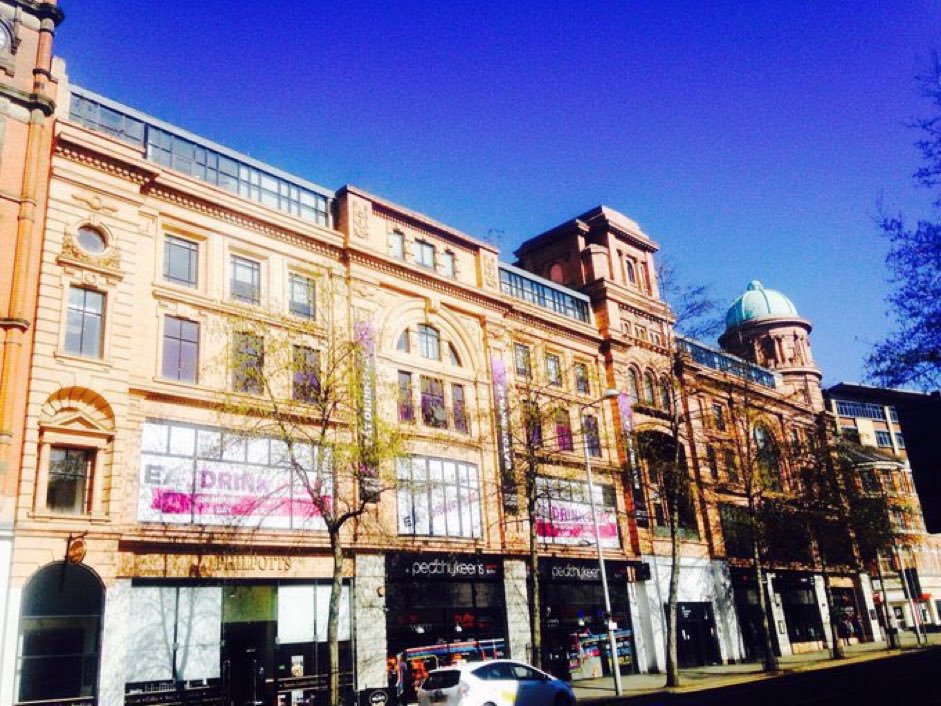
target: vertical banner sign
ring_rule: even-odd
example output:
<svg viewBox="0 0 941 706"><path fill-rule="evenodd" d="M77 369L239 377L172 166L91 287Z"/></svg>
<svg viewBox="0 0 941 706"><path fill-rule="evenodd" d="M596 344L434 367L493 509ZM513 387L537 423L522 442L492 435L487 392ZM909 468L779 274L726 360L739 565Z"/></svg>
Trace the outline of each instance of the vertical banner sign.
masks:
<svg viewBox="0 0 941 706"><path fill-rule="evenodd" d="M633 425L631 401L628 393L622 391L617 398L622 437L628 460L628 470L637 527L649 527L649 517L640 469L633 441Z"/></svg>
<svg viewBox="0 0 941 706"><path fill-rule="evenodd" d="M495 409L496 435L503 496L504 510L509 514L515 515L519 513L519 498L517 485L514 472L513 455L511 439L510 421L506 367L501 359L492 353L491 358L491 371Z"/></svg>
<svg viewBox="0 0 941 706"><path fill-rule="evenodd" d="M357 322L354 327L354 340L358 347L358 355L360 382L360 398L357 412L358 418L358 441L360 457L359 472L360 495L365 503L378 503L381 491L381 483L378 470L373 459L373 451L376 441L375 346L375 333L372 324L368 322Z"/></svg>

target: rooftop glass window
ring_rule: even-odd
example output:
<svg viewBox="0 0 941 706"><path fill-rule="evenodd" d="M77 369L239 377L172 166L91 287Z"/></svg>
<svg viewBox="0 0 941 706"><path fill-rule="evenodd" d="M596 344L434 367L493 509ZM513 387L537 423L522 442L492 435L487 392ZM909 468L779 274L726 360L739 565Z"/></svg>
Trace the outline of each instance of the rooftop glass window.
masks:
<svg viewBox="0 0 941 706"><path fill-rule="evenodd" d="M267 206L323 226L329 225L329 193L321 193L306 186L301 179L293 180L277 174L273 167L269 171L249 158L238 159L238 155L195 136L184 136L184 131L128 108L122 110L105 99L99 99L81 90L73 90L70 105L70 119L86 128L102 133L144 149L147 158L162 165Z"/></svg>
<svg viewBox="0 0 941 706"><path fill-rule="evenodd" d="M511 269L504 265L500 265L500 281L501 291L508 296L528 302L570 318L585 322L589 322L588 299L582 295L566 290L559 285L530 276L515 268Z"/></svg>
<svg viewBox="0 0 941 706"><path fill-rule="evenodd" d="M677 345L680 350L690 355L694 361L706 367L738 377L769 388L776 388L774 373L736 357L707 347L695 341L677 338Z"/></svg>

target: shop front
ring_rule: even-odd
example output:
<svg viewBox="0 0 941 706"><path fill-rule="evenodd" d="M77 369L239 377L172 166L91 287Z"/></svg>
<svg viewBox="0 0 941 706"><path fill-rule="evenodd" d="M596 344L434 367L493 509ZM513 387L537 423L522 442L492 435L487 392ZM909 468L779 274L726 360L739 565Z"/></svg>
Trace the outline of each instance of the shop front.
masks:
<svg viewBox="0 0 941 706"><path fill-rule="evenodd" d="M721 664L721 657L712 602L677 602L677 660L680 668L686 668Z"/></svg>
<svg viewBox="0 0 941 706"><path fill-rule="evenodd" d="M815 587L815 579L813 575L799 572L778 572L773 579L775 601L779 601L784 613L788 639L792 650L796 653L815 650L823 648L825 641L822 619L821 609Z"/></svg>
<svg viewBox="0 0 941 706"><path fill-rule="evenodd" d="M606 620L603 588L600 569L596 561L553 559L546 558L540 561L539 587L542 607L543 666L559 678L571 681L610 675L612 667ZM634 673L635 665L635 648L630 618L627 584L630 566L629 562L607 561L606 565L611 607L611 618L616 625L617 661L622 674Z"/></svg>
<svg viewBox="0 0 941 706"><path fill-rule="evenodd" d="M386 556L386 587L388 658L390 681L395 684L400 698L415 700L414 686L432 669L458 662L506 656L506 623L502 559L475 555L418 553L405 553Z"/></svg>

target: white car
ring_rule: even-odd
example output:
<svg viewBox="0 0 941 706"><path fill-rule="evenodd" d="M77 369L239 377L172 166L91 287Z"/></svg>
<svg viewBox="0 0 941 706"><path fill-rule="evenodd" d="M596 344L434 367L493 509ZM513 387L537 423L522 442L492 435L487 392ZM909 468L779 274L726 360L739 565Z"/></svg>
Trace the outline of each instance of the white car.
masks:
<svg viewBox="0 0 941 706"><path fill-rule="evenodd" d="M576 699L570 686L563 681L523 663L502 659L482 662L464 663L431 671L417 691L420 706L574 706Z"/></svg>

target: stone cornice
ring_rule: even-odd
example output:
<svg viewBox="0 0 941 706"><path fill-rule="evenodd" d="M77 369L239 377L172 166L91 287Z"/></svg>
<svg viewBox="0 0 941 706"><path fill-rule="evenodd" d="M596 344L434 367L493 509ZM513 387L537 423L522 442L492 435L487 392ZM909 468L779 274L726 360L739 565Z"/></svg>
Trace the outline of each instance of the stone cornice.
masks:
<svg viewBox="0 0 941 706"><path fill-rule="evenodd" d="M46 19L51 19L56 26L62 22L65 17L64 13L55 3L33 0L12 0L12 4L41 20Z"/></svg>
<svg viewBox="0 0 941 706"><path fill-rule="evenodd" d="M37 109L41 111L47 117L51 116L55 111L56 105L54 100L43 94L32 92L26 92L8 85L0 84L0 96L4 96L14 103L22 106L31 111Z"/></svg>

